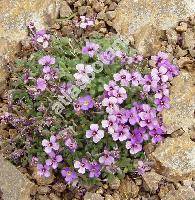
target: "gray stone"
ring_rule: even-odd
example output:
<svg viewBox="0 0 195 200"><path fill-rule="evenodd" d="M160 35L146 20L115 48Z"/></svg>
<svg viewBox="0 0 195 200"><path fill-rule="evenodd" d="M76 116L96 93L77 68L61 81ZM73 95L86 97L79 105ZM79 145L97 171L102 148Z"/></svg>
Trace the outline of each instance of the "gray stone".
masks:
<svg viewBox="0 0 195 200"><path fill-rule="evenodd" d="M66 1L61 1L60 6L60 17L63 18L70 16L72 14L72 10L71 9Z"/></svg>
<svg viewBox="0 0 195 200"><path fill-rule="evenodd" d="M84 197L84 200L103 200L104 198L99 194L88 192L87 192Z"/></svg>
<svg viewBox="0 0 195 200"><path fill-rule="evenodd" d="M0 156L0 167L1 165L0 172L0 190L2 191L3 195L2 194L3 200L30 200L30 196L31 190L32 190L34 185L18 170L17 170L15 166L14 166L3 158L4 157Z"/></svg>
<svg viewBox="0 0 195 200"><path fill-rule="evenodd" d="M120 179L116 177L114 177L109 183L110 188L115 190L119 188L120 187L120 183L121 183Z"/></svg>

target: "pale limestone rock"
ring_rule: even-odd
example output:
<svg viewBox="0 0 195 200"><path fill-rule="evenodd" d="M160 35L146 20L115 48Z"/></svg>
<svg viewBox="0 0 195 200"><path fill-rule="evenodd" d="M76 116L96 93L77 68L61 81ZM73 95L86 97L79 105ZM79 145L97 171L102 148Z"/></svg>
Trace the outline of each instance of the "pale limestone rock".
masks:
<svg viewBox="0 0 195 200"><path fill-rule="evenodd" d="M40 29L44 27L45 25L44 21L45 22L49 22L57 16L58 3L57 1L59 0L13 0L1 0L0 9L0 43L4 43L4 48L0 47L0 57L2 56L7 58L13 55L17 50L17 45L21 40L25 39L27 35L27 31L26 26L30 21L34 21L37 28ZM8 48L5 47L7 46Z"/></svg>
<svg viewBox="0 0 195 200"><path fill-rule="evenodd" d="M186 133L181 136L177 138L166 138L164 142L160 144L152 154L152 158L155 162L155 167L157 172L161 174L174 181L186 180L195 176L195 142L193 142L190 138L190 137L189 133Z"/></svg>
<svg viewBox="0 0 195 200"><path fill-rule="evenodd" d="M161 180L163 177L164 176L157 174L155 171L152 171L144 173L143 177L142 175L145 186L145 188L149 191L153 193L155 193L158 188L158 185Z"/></svg>
<svg viewBox="0 0 195 200"><path fill-rule="evenodd" d="M88 192L87 192L84 197L84 200L102 200L105 198L103 197L99 194Z"/></svg>
<svg viewBox="0 0 195 200"><path fill-rule="evenodd" d="M195 89L194 85L195 81L195 74L193 73L189 73L185 71L180 71L180 75L177 77L173 79L170 94L171 103L171 108L168 110L163 111L163 120L165 125L167 129L167 133L170 134L175 131L181 128L186 132L188 132L188 129L192 127L195 122L194 114L195 106Z"/></svg>
<svg viewBox="0 0 195 200"><path fill-rule="evenodd" d="M61 1L60 4L60 17L63 18L70 16L72 14L72 10L71 9L66 1Z"/></svg>
<svg viewBox="0 0 195 200"><path fill-rule="evenodd" d="M1 156L0 157L0 189L3 193L3 197L2 195L3 200L28 200L32 199L30 197L31 189L33 188L34 184L29 181L17 168L7 161Z"/></svg>
<svg viewBox="0 0 195 200"><path fill-rule="evenodd" d="M195 197L195 190L194 192L193 188L185 186L180 186L178 190L173 190L169 191L165 197L161 198L161 200L193 200Z"/></svg>
<svg viewBox="0 0 195 200"><path fill-rule="evenodd" d="M158 30L166 30L174 26L181 20L195 13L195 0L162 0L164 1L156 0L131 0L133 1L126 0L122 0L119 4L116 10L116 16L113 23L113 27L115 28L118 33L129 38L129 36L133 34L133 35L141 40L145 41L150 40L148 41L154 40L158 41L159 37ZM147 51L150 47L151 42L149 42L144 46L137 45L136 47L139 47L138 50L141 53ZM154 34L151 38L151 31Z"/></svg>

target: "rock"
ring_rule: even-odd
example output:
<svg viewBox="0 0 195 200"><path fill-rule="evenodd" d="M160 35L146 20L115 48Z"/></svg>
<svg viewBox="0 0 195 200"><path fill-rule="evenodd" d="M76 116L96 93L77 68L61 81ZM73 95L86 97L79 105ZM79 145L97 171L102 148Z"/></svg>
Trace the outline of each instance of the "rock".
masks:
<svg viewBox="0 0 195 200"><path fill-rule="evenodd" d="M7 82L8 74L7 69L6 71L4 67L1 67L1 63L0 64L0 95L2 95L5 90L7 86ZM1 59L0 61L1 62Z"/></svg>
<svg viewBox="0 0 195 200"><path fill-rule="evenodd" d="M87 192L84 197L84 200L103 200L104 198L99 194L88 192Z"/></svg>
<svg viewBox="0 0 195 200"><path fill-rule="evenodd" d="M1 165L0 174L0 190L2 191L3 195L2 194L3 200L28 200L32 199L30 197L31 189L32 189L34 185L18 170L17 170L15 166L14 166L3 158L4 157L0 156L0 167Z"/></svg>
<svg viewBox="0 0 195 200"><path fill-rule="evenodd" d="M194 1L188 0L182 1L184 0L166 0L162 1L146 0L139 0L132 1L126 0L122 0L118 5L116 11L116 16L113 23L113 26L118 33L129 38L130 35L135 35L140 40L144 41L150 40L154 40L153 42L146 43L147 47L145 48L150 48L150 43L154 43L156 38L155 35L157 34L157 42L159 38L158 31L156 32L155 30L166 30L176 25L180 20L185 18L189 16L195 12ZM152 38L150 36L154 29L154 32ZM145 36L141 38L140 36Z"/></svg>
<svg viewBox="0 0 195 200"><path fill-rule="evenodd" d="M176 27L176 30L179 32L183 32L187 31L188 26L187 23L183 22L181 22L179 26Z"/></svg>
<svg viewBox="0 0 195 200"><path fill-rule="evenodd" d="M38 194L45 194L49 193L50 189L48 186L41 186L39 187L38 188Z"/></svg>
<svg viewBox="0 0 195 200"><path fill-rule="evenodd" d="M164 197L160 199L163 200L174 200L172 199L177 200L193 200L195 197L195 190L194 192L193 188L185 186L181 186L178 190L173 190L169 191L167 195Z"/></svg>
<svg viewBox="0 0 195 200"><path fill-rule="evenodd" d="M52 187L56 192L60 192L61 193L65 191L66 187L67 186L63 183L55 183Z"/></svg>
<svg viewBox="0 0 195 200"><path fill-rule="evenodd" d="M94 11L98 13L103 10L104 10L104 3L102 2L96 1L93 5L93 7Z"/></svg>
<svg viewBox="0 0 195 200"><path fill-rule="evenodd" d="M148 143L144 145L144 152L145 152L148 157L150 153L151 154L155 149L155 145L152 143Z"/></svg>
<svg viewBox="0 0 195 200"><path fill-rule="evenodd" d="M120 186L121 181L120 180L118 177L114 177L109 183L110 188L114 190L117 190Z"/></svg>
<svg viewBox="0 0 195 200"><path fill-rule="evenodd" d="M193 30L189 29L187 29L187 31L183 33L183 45L181 45L185 48L189 48L188 49L194 48L195 44L195 32L194 34Z"/></svg>
<svg viewBox="0 0 195 200"><path fill-rule="evenodd" d="M118 194L120 193L115 192L114 194L113 192L112 198L113 196L114 200L122 200L120 195Z"/></svg>
<svg viewBox="0 0 195 200"><path fill-rule="evenodd" d="M193 60L188 57L181 57L177 62L177 66L178 64L179 68L186 68L186 66L191 65L193 65Z"/></svg>
<svg viewBox="0 0 195 200"><path fill-rule="evenodd" d="M149 171L151 172L145 172L142 177L143 177L143 179L146 190L152 192L150 193L155 193L158 188L158 185L161 180L164 177L158 174L154 171Z"/></svg>
<svg viewBox="0 0 195 200"><path fill-rule="evenodd" d="M190 137L189 133L186 133L181 136L177 138L166 138L164 142L160 144L152 154L152 156L155 162L155 165L156 171L170 179L171 179L176 182L178 181L185 180L191 178L195 175L195 144L190 138Z"/></svg>
<svg viewBox="0 0 195 200"><path fill-rule="evenodd" d="M177 42L178 38L177 32L176 31L172 29L168 29L166 32L166 34L168 41L169 44L174 44L174 46Z"/></svg>
<svg viewBox="0 0 195 200"><path fill-rule="evenodd" d="M116 200L110 195L106 194L105 196L105 200Z"/></svg>
<svg viewBox="0 0 195 200"><path fill-rule="evenodd" d="M195 48L190 48L192 49L189 49L190 54L194 59L195 57Z"/></svg>
<svg viewBox="0 0 195 200"><path fill-rule="evenodd" d="M53 182L55 177L53 173L51 171L51 173L50 177L47 178L39 175L37 171L37 170L36 166L33 170L34 171L32 176L36 181L38 185L44 185L42 186L47 185L48 185L52 183Z"/></svg>
<svg viewBox="0 0 195 200"><path fill-rule="evenodd" d="M108 8L109 11L114 11L117 7L117 3L116 2L112 2Z"/></svg>
<svg viewBox="0 0 195 200"><path fill-rule="evenodd" d="M63 18L70 16L72 14L72 10L71 9L66 1L61 1L60 6L60 17Z"/></svg>
<svg viewBox="0 0 195 200"><path fill-rule="evenodd" d="M158 194L160 198L161 199L167 195L167 194L170 190L174 190L175 189L173 185L174 184L170 184L170 185L161 186L160 189L159 193Z"/></svg>
<svg viewBox="0 0 195 200"><path fill-rule="evenodd" d="M194 101L195 89L194 85L195 77L193 73L189 74L190 73L184 71L180 71L180 75L173 80L172 83L170 99L171 108L169 110L163 111L162 116L163 114L163 120L165 125L167 129L167 133L170 134L175 131L182 128L185 132L188 132L188 128L191 128L195 122L194 113Z"/></svg>
<svg viewBox="0 0 195 200"><path fill-rule="evenodd" d="M51 200L61 200L61 198L59 198L56 194L52 193L49 195L49 196Z"/></svg>
<svg viewBox="0 0 195 200"><path fill-rule="evenodd" d="M48 197L45 195L38 195L38 200L48 200Z"/></svg>
<svg viewBox="0 0 195 200"><path fill-rule="evenodd" d="M187 55L188 51L186 50L181 49L178 45L176 48L176 56L178 57L182 57L186 55Z"/></svg>
<svg viewBox="0 0 195 200"><path fill-rule="evenodd" d="M115 11L108 11L107 13L106 11L106 16L108 20L113 20L114 19L116 15Z"/></svg>
<svg viewBox="0 0 195 200"><path fill-rule="evenodd" d="M56 0L38 0L34 1L24 0L15 0L14 2L11 0L1 0L1 4L0 11L1 15L0 20L0 57L2 56L5 58L13 58L14 53L18 51L18 43L22 40L26 38L27 34L27 30L26 26L30 21L34 21L37 28L40 29L44 28L45 22L49 22L57 17L58 4ZM2 45L3 42L3 47Z"/></svg>
<svg viewBox="0 0 195 200"><path fill-rule="evenodd" d="M195 130L191 130L193 131L190 131L190 139L195 142Z"/></svg>
<svg viewBox="0 0 195 200"><path fill-rule="evenodd" d="M121 182L119 189L118 187L118 189L119 193L123 200L128 200L130 198L134 198L138 196L139 188L134 182L134 181L128 178L127 178L125 179Z"/></svg>

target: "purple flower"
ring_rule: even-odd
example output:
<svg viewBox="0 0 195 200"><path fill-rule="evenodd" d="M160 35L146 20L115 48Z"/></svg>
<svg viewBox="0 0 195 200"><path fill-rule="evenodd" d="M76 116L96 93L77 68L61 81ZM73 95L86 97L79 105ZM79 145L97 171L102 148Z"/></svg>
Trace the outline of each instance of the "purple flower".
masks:
<svg viewBox="0 0 195 200"><path fill-rule="evenodd" d="M143 60L143 56L141 55L136 55L132 57L132 62L136 64L142 61Z"/></svg>
<svg viewBox="0 0 195 200"><path fill-rule="evenodd" d="M100 164L107 165L107 166L112 165L115 161L114 157L110 154L112 153L107 150L104 150L103 157L102 155L99 159Z"/></svg>
<svg viewBox="0 0 195 200"><path fill-rule="evenodd" d="M149 135L152 136L152 142L155 144L161 141L162 141L163 137L164 131L160 126L155 126L153 130L149 131Z"/></svg>
<svg viewBox="0 0 195 200"><path fill-rule="evenodd" d="M114 111L115 110L119 109L118 108L117 101L118 103L117 98L113 97L109 97L111 98L107 98L103 99L102 104L102 106L106 106L106 112L110 114L112 114Z"/></svg>
<svg viewBox="0 0 195 200"><path fill-rule="evenodd" d="M47 56L43 56L43 57L39 59L38 63L41 65L45 66L49 66L55 64L55 58L49 55L45 55Z"/></svg>
<svg viewBox="0 0 195 200"><path fill-rule="evenodd" d="M142 79L142 77L140 73L138 72L134 72L130 74L130 79L132 87L133 86L138 86L140 83Z"/></svg>
<svg viewBox="0 0 195 200"><path fill-rule="evenodd" d="M102 120L102 127L104 128L108 128L108 132L110 133L114 133L114 131L117 127L117 122L116 124L117 119L115 115L109 115L108 118L108 120Z"/></svg>
<svg viewBox="0 0 195 200"><path fill-rule="evenodd" d="M165 84L161 84L157 86L159 87L155 87L157 88L153 90L155 93L154 97L157 99L161 99L163 96L167 96L168 98L169 94L169 90L167 84L163 83Z"/></svg>
<svg viewBox="0 0 195 200"><path fill-rule="evenodd" d="M49 45L50 35L45 32L47 31L43 30L41 30L37 32L36 33L33 40L34 40L35 43L37 43L43 47L41 48L47 48Z"/></svg>
<svg viewBox="0 0 195 200"><path fill-rule="evenodd" d="M30 79L30 75L29 71L26 70L23 76L24 83L27 84L28 83Z"/></svg>
<svg viewBox="0 0 195 200"><path fill-rule="evenodd" d="M86 46L82 48L82 53L85 54L89 55L89 57L94 57L95 54L99 48L99 45L91 42L86 42Z"/></svg>
<svg viewBox="0 0 195 200"><path fill-rule="evenodd" d="M130 59L126 54L127 53L125 53L121 51L116 51L115 55L119 58L120 58L122 66L123 65L129 63Z"/></svg>
<svg viewBox="0 0 195 200"><path fill-rule="evenodd" d="M69 149L71 152L75 152L75 150L76 150L78 146L76 141L74 139L70 138L69 138L65 140L65 144Z"/></svg>
<svg viewBox="0 0 195 200"><path fill-rule="evenodd" d="M76 68L78 72L74 74L74 77L78 83L79 84L84 84L89 83L91 79L90 80L89 74L90 76L93 72L93 67L90 65L78 64L77 63Z"/></svg>
<svg viewBox="0 0 195 200"><path fill-rule="evenodd" d="M157 86L157 81L154 81L151 76L152 75L145 75L143 79L142 78L140 82L142 86L143 84L143 91L145 92L149 92L153 89L151 88L156 88Z"/></svg>
<svg viewBox="0 0 195 200"><path fill-rule="evenodd" d="M114 80L116 81L120 81L121 86L128 86L130 81L131 77L130 73L126 70L122 69L119 73L114 74Z"/></svg>
<svg viewBox="0 0 195 200"><path fill-rule="evenodd" d="M60 85L60 90L61 94L65 95L64 96L72 94L71 93L71 89L72 91L73 86L69 81L68 83L64 83Z"/></svg>
<svg viewBox="0 0 195 200"><path fill-rule="evenodd" d="M49 166L40 164L37 164L38 175L39 174L41 176L43 176L47 178L50 176L50 171L49 173L50 167Z"/></svg>
<svg viewBox="0 0 195 200"><path fill-rule="evenodd" d="M120 124L112 135L113 140L115 141L119 140L120 141L124 141L128 139L130 135L130 132L128 126L121 125Z"/></svg>
<svg viewBox="0 0 195 200"><path fill-rule="evenodd" d="M126 109L122 109L116 108L118 109L115 109L112 115L116 116L117 120L117 123L125 124L128 120L128 111Z"/></svg>
<svg viewBox="0 0 195 200"><path fill-rule="evenodd" d="M56 141L56 138L53 134L50 138L50 141L49 141L45 139L42 141L42 145L45 147L44 151L48 154L49 154L53 151L51 150L57 150L55 151L59 150L59 145Z"/></svg>
<svg viewBox="0 0 195 200"><path fill-rule="evenodd" d="M89 177L92 178L96 178L100 176L101 172L101 166L95 161L91 163L89 169Z"/></svg>
<svg viewBox="0 0 195 200"><path fill-rule="evenodd" d="M132 125L134 125L139 122L140 117L138 115L137 111L135 107L132 107L131 109L127 111L127 115L129 120L129 123Z"/></svg>
<svg viewBox="0 0 195 200"><path fill-rule="evenodd" d="M36 84L36 89L41 91L45 91L47 87L46 81L44 79L40 78L38 78Z"/></svg>
<svg viewBox="0 0 195 200"><path fill-rule="evenodd" d="M167 59L168 57L168 55L167 54L163 52L160 52L156 55L158 56L152 56L151 59L155 61L157 63L163 62L162 61Z"/></svg>
<svg viewBox="0 0 195 200"><path fill-rule="evenodd" d="M78 104L80 105L80 109L85 111L90 109L94 107L94 102L90 95L86 95L88 96L80 97L78 100Z"/></svg>
<svg viewBox="0 0 195 200"><path fill-rule="evenodd" d="M65 180L68 184L72 183L76 178L77 180L77 176L76 172L73 171L69 168L68 167L64 168L61 172L62 176L66 179Z"/></svg>
<svg viewBox="0 0 195 200"><path fill-rule="evenodd" d="M157 106L157 111L161 112L163 109L169 109L170 107L170 99L166 96L165 96L160 99L158 99L158 98L154 100L154 102Z"/></svg>
<svg viewBox="0 0 195 200"><path fill-rule="evenodd" d="M107 51L100 53L100 59L104 64L109 65L113 64L113 63L115 59L115 55L111 50L107 50Z"/></svg>
<svg viewBox="0 0 195 200"><path fill-rule="evenodd" d="M122 104L125 99L127 99L127 95L126 90L122 87L116 87L113 91L113 96L116 97L117 101L118 104Z"/></svg>
<svg viewBox="0 0 195 200"><path fill-rule="evenodd" d="M159 69L155 68L152 69L151 74L153 80L158 81L167 82L169 78L168 79L167 72L167 68L163 66L159 67Z"/></svg>
<svg viewBox="0 0 195 200"><path fill-rule="evenodd" d="M109 81L109 82L108 86L107 84L104 85L104 89L110 97L111 95L112 97L114 89L118 86L117 85L115 81Z"/></svg>
<svg viewBox="0 0 195 200"><path fill-rule="evenodd" d="M158 122L156 118L156 113L152 111L149 112L151 113L143 112L139 113L139 115L141 119L139 123L140 126L143 127L148 127L150 131L151 130L155 127L153 126L155 126L159 123Z"/></svg>
<svg viewBox="0 0 195 200"><path fill-rule="evenodd" d="M61 155L57 155L53 152L52 152L48 154L50 155L49 156L50 158L46 160L46 164L47 166L51 166L53 169L57 169L58 165L58 163L60 163L63 159Z"/></svg>
<svg viewBox="0 0 195 200"><path fill-rule="evenodd" d="M86 159L84 158L83 157L81 161L75 161L74 163L74 167L79 170L77 171L81 174L85 174L87 168L88 170L90 166L90 165L89 161Z"/></svg>
<svg viewBox="0 0 195 200"><path fill-rule="evenodd" d="M80 28L85 29L89 27L94 25L94 21L84 16L80 16L80 20L81 20L78 26L80 26Z"/></svg>
<svg viewBox="0 0 195 200"><path fill-rule="evenodd" d="M91 124L90 126L90 130L87 130L86 133L86 138L91 138L91 137L93 138L93 142L96 143L98 143L104 136L104 132L103 130L99 130L99 125L97 124Z"/></svg>
<svg viewBox="0 0 195 200"><path fill-rule="evenodd" d="M151 169L151 168L148 164L148 163L142 161L138 161L138 164L137 171L139 175L143 175L146 171L150 171Z"/></svg>
<svg viewBox="0 0 195 200"><path fill-rule="evenodd" d="M127 141L126 144L126 148L129 149L130 149L130 153L133 154L135 154L141 151L142 151L142 145L133 140L129 141Z"/></svg>

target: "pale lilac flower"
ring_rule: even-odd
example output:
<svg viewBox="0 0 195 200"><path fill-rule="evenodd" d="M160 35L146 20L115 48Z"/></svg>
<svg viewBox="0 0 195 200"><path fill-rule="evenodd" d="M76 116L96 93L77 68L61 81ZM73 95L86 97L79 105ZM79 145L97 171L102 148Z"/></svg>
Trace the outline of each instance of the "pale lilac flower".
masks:
<svg viewBox="0 0 195 200"><path fill-rule="evenodd" d="M77 171L81 174L85 174L87 168L88 170L90 166L90 165L89 161L86 159L84 158L83 157L81 161L74 161L74 167L79 170Z"/></svg>
<svg viewBox="0 0 195 200"><path fill-rule="evenodd" d="M80 109L85 111L90 109L94 107L94 102L90 95L86 95L88 96L80 97L78 100L78 104L80 105Z"/></svg>
<svg viewBox="0 0 195 200"><path fill-rule="evenodd" d="M29 83L29 81L31 78L30 79L30 75L29 71L26 70L23 76L23 79L25 84Z"/></svg>
<svg viewBox="0 0 195 200"><path fill-rule="evenodd" d="M42 91L42 92L46 90L47 86L47 84L45 80L41 78L38 78L36 84L36 89Z"/></svg>
<svg viewBox="0 0 195 200"><path fill-rule="evenodd" d="M155 127L153 126L155 126L159 123L158 122L156 118L156 114L154 114L154 113L150 111L150 113L146 113L146 112L139 113L139 115L141 119L139 123L140 126L143 127L148 127L150 131L151 130Z"/></svg>
<svg viewBox="0 0 195 200"><path fill-rule="evenodd" d="M45 55L47 56L44 56L38 60L38 63L43 66L50 66L54 64L55 64L55 58L49 55Z"/></svg>
<svg viewBox="0 0 195 200"><path fill-rule="evenodd" d="M45 147L44 151L48 154L52 152L52 150L57 150L55 151L59 150L59 144L57 142L56 136L53 135L51 136L49 141L45 139L42 141L42 145Z"/></svg>
<svg viewBox="0 0 195 200"><path fill-rule="evenodd" d="M139 122L140 118L138 115L137 111L135 107L132 107L131 109L127 111L127 114L129 122L131 125L134 125Z"/></svg>
<svg viewBox="0 0 195 200"><path fill-rule="evenodd" d="M123 65L129 63L130 59L127 55L127 54L121 51L116 51L115 54L118 58L120 58L122 66Z"/></svg>
<svg viewBox="0 0 195 200"><path fill-rule="evenodd" d="M53 169L57 169L58 165L58 163L60 163L63 159L61 155L58 155L53 152L52 152L48 154L50 158L46 160L46 164L47 166L51 166Z"/></svg>
<svg viewBox="0 0 195 200"><path fill-rule="evenodd" d="M126 90L122 87L118 87L114 89L113 92L113 96L116 97L117 101L118 104L122 104L123 103L126 98L127 100L127 95Z"/></svg>
<svg viewBox="0 0 195 200"><path fill-rule="evenodd" d="M116 81L120 81L121 86L128 86L130 81L131 76L129 72L127 70L121 69L119 73L114 74L114 80Z"/></svg>
<svg viewBox="0 0 195 200"><path fill-rule="evenodd" d="M39 160L38 157L34 156L33 156L30 162L30 165L33 166L37 166Z"/></svg>
<svg viewBox="0 0 195 200"><path fill-rule="evenodd" d="M111 95L112 97L114 89L117 87L118 87L115 81L109 81L109 82L108 86L107 84L104 84L104 89L110 97Z"/></svg>
<svg viewBox="0 0 195 200"><path fill-rule="evenodd" d="M89 27L94 25L94 21L89 18L88 18L84 16L80 16L80 20L81 20L79 24L80 28L85 29Z"/></svg>
<svg viewBox="0 0 195 200"><path fill-rule="evenodd" d="M94 56L97 52L99 48L99 45L91 42L86 42L86 46L82 48L82 54L86 54L90 56L88 57L94 57Z"/></svg>
<svg viewBox="0 0 195 200"><path fill-rule="evenodd" d="M155 68L152 69L151 74L153 80L158 81L167 82L169 78L168 79L167 72L167 68L163 66L159 67L159 69Z"/></svg>
<svg viewBox="0 0 195 200"><path fill-rule="evenodd" d="M153 89L151 88L157 88L157 81L152 80L152 79L151 75L145 75L143 79L142 78L140 82L142 86L143 84L143 91L145 92L149 92Z"/></svg>
<svg viewBox="0 0 195 200"><path fill-rule="evenodd" d="M155 144L161 141L162 141L164 133L164 130L159 126L155 126L154 129L149 131L149 135L152 136L152 142Z"/></svg>
<svg viewBox="0 0 195 200"><path fill-rule="evenodd" d="M103 130L99 130L99 125L97 124L91 124L90 126L90 130L87 130L86 133L86 138L92 138L94 143L98 143L104 136L104 132Z"/></svg>
<svg viewBox="0 0 195 200"><path fill-rule="evenodd" d="M71 152L75 152L75 150L76 150L78 146L76 141L74 139L70 138L66 139L65 142L66 147L68 147Z"/></svg>
<svg viewBox="0 0 195 200"><path fill-rule="evenodd" d="M107 128L109 133L114 133L114 131L117 127L117 122L116 124L117 120L117 119L115 115L109 115L108 118L108 120L102 120L102 126L103 128Z"/></svg>
<svg viewBox="0 0 195 200"><path fill-rule="evenodd" d="M160 52L156 55L158 56L151 56L151 59L155 61L157 63L163 62L162 61L167 59L168 57L168 55L167 54L163 52Z"/></svg>
<svg viewBox="0 0 195 200"><path fill-rule="evenodd" d="M65 180L68 184L72 183L76 178L77 180L77 176L76 172L73 171L69 168L68 167L64 168L61 172L62 176L66 179Z"/></svg>
<svg viewBox="0 0 195 200"><path fill-rule="evenodd" d="M49 46L50 36L51 35L47 34L45 30L41 30L37 32L36 33L33 40L34 40L34 42L39 44L40 45L44 48L47 48Z"/></svg>
<svg viewBox="0 0 195 200"><path fill-rule="evenodd" d="M136 142L137 141L131 140L133 141L127 141L126 144L126 148L129 149L131 154L135 154L141 151L142 151L142 145L141 144Z"/></svg>
<svg viewBox="0 0 195 200"><path fill-rule="evenodd" d="M160 86L159 84L157 88L153 90L155 92L154 96L156 99L160 99L164 96L170 97L169 96L169 90L167 84L160 84Z"/></svg>
<svg viewBox="0 0 195 200"><path fill-rule="evenodd" d="M89 177L92 178L98 178L100 176L101 172L101 166L95 161L91 163L89 169Z"/></svg>
<svg viewBox="0 0 195 200"><path fill-rule="evenodd" d="M151 169L151 168L148 164L148 163L142 161L138 161L138 164L137 171L139 175L143 175L146 171L150 171Z"/></svg>
<svg viewBox="0 0 195 200"><path fill-rule="evenodd" d="M106 106L106 112L110 114L112 114L114 111L115 110L119 109L118 108L117 101L118 103L117 98L114 97L111 97L103 99L102 104L102 106Z"/></svg>
<svg viewBox="0 0 195 200"><path fill-rule="evenodd" d="M89 83L90 81L90 77L93 72L94 71L92 66L90 65L78 64L77 63L76 68L78 72L74 74L74 78L79 82L84 83Z"/></svg>
<svg viewBox="0 0 195 200"><path fill-rule="evenodd" d="M130 132L128 126L121 125L120 124L112 135L113 140L115 141L119 140L120 141L124 141L128 139L130 135Z"/></svg>
<svg viewBox="0 0 195 200"><path fill-rule="evenodd" d="M65 83L62 83L59 88L62 95L67 96L65 95L70 95L73 87L73 85L69 82Z"/></svg>
<svg viewBox="0 0 195 200"><path fill-rule="evenodd" d="M115 54L110 50L108 50L104 52L101 52L99 57L102 62L107 65L109 65L113 64L113 63L115 59Z"/></svg>
<svg viewBox="0 0 195 200"><path fill-rule="evenodd" d="M37 163L37 168L39 176L43 176L47 178L51 176L49 175L51 175L49 169L50 171L50 167L46 165L38 164Z"/></svg>
<svg viewBox="0 0 195 200"><path fill-rule="evenodd" d="M154 102L157 106L157 111L161 112L163 109L169 109L170 107L170 101L169 97L165 96L160 99L158 99L158 98L154 100Z"/></svg>
<svg viewBox="0 0 195 200"><path fill-rule="evenodd" d="M140 83L142 79L142 77L140 73L138 72L134 72L130 74L130 79L132 87L133 86L138 86Z"/></svg>
<svg viewBox="0 0 195 200"><path fill-rule="evenodd" d="M115 161L114 157L110 154L112 153L107 150L104 150L103 154L99 159L100 164L107 165L108 165L108 166L113 164Z"/></svg>
<svg viewBox="0 0 195 200"><path fill-rule="evenodd" d="M143 56L141 55L136 55L132 57L133 64L134 63L136 64L142 61L143 60Z"/></svg>

